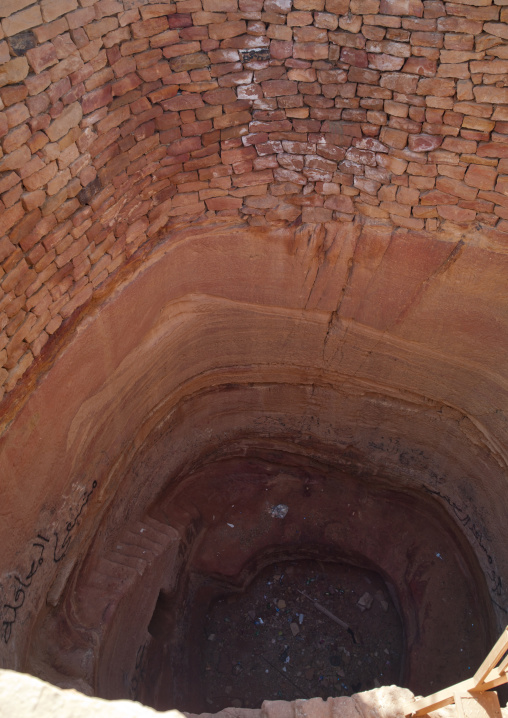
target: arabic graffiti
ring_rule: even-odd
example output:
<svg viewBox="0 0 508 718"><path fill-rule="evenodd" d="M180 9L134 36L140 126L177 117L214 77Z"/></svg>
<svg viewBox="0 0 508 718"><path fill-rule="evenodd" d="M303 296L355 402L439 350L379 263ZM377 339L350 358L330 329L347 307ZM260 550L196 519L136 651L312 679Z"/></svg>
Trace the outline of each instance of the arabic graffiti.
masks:
<svg viewBox="0 0 508 718"><path fill-rule="evenodd" d="M32 547L38 551L39 555L32 560L30 568L23 580L18 574L14 574L11 586L11 591L12 599L3 605L3 612L5 617L2 623L2 639L7 644L10 639L13 627L17 620L19 611L25 603L28 588L32 585L33 579L37 572L44 562L44 551L50 540L44 536L38 533L37 537L38 541L33 542Z"/></svg>
<svg viewBox="0 0 508 718"><path fill-rule="evenodd" d="M144 658L145 656L146 643L139 647L136 656L134 672L131 682L130 689L131 699L135 700L139 698L138 693L139 686L143 683L145 676Z"/></svg>
<svg viewBox="0 0 508 718"><path fill-rule="evenodd" d="M53 559L55 563L60 562L66 554L72 538L72 532L77 525L84 510L97 486L97 481L94 480L90 490L84 492L82 499L75 516L66 525L64 537L60 543L60 537L58 532L54 532L55 540L55 544L53 554Z"/></svg>
<svg viewBox="0 0 508 718"><path fill-rule="evenodd" d="M455 516L460 523L472 533L476 543L484 555L490 568L486 573L491 583L491 593L500 598L506 598L505 590L503 584L502 579L493 566L494 561L489 548L485 540L484 533L465 508L462 507L449 496L439 491L423 486L424 491L445 501L452 510ZM508 609L500 605L498 602L494 601L495 605L505 613L508 613Z"/></svg>
<svg viewBox="0 0 508 718"><path fill-rule="evenodd" d="M47 558L46 549L51 550L52 539L38 532L36 539L32 542L30 556L30 566L27 572L19 571L12 574L8 585L5 589L1 584L0 589L5 598L0 610L0 618L2 625L0 636L4 643L8 644L15 625L19 618L20 612L26 601L29 590L33 583L35 577ZM54 540L53 550L51 558L54 563L59 563L65 556L70 545L74 530L78 525L84 510L97 486L97 481L93 481L90 490L85 490L65 527L62 539L60 531L53 532Z"/></svg>

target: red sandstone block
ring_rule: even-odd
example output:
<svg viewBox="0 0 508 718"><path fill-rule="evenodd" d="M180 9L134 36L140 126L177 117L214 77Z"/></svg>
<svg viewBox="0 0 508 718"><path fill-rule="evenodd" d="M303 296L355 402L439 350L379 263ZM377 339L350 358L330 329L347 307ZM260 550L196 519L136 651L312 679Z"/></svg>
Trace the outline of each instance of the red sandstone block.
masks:
<svg viewBox="0 0 508 718"><path fill-rule="evenodd" d="M212 24L208 26L209 35L211 39L220 40L236 37L245 33L247 30L246 22L242 19L237 21L232 21L216 24Z"/></svg>
<svg viewBox="0 0 508 718"><path fill-rule="evenodd" d="M473 210L447 205L438 205L437 208L438 214L443 218L458 224L468 224L474 221L476 217L476 212Z"/></svg>
<svg viewBox="0 0 508 718"><path fill-rule="evenodd" d="M56 64L58 61L55 48L53 44L48 42L35 48L27 50L26 56L35 73L39 73L46 68Z"/></svg>
<svg viewBox="0 0 508 718"><path fill-rule="evenodd" d="M233 184L237 187L243 187L261 184L269 183L273 181L274 176L272 169L257 171L243 174L233 177Z"/></svg>
<svg viewBox="0 0 508 718"><path fill-rule="evenodd" d="M439 48L443 47L444 41L444 36L442 32L434 32L416 31L411 33L411 45L413 46L430 47Z"/></svg>
<svg viewBox="0 0 508 718"><path fill-rule="evenodd" d="M294 27L302 27L310 25L313 23L313 14L308 11L293 11L288 15L287 20L287 25L289 28ZM273 25L269 25L270 28L274 27Z"/></svg>
<svg viewBox="0 0 508 718"><path fill-rule="evenodd" d="M67 14L66 18L68 25L71 30L83 27L95 20L95 12L93 7L84 7L86 8L81 8Z"/></svg>
<svg viewBox="0 0 508 718"><path fill-rule="evenodd" d="M167 16L163 15L158 17L152 18L138 22L132 23L131 28L132 36L134 39L150 37L161 33L169 29L169 24Z"/></svg>
<svg viewBox="0 0 508 718"><path fill-rule="evenodd" d="M22 219L24 215L24 209L22 203L18 202L9 208L4 210L0 215L0 234L6 234L11 228L14 225ZM9 291L3 283L2 285L3 291Z"/></svg>
<svg viewBox="0 0 508 718"><path fill-rule="evenodd" d="M371 68L383 71L396 71L401 69L404 64L404 58L382 53L368 53L368 66ZM407 72L412 72L412 70L407 70Z"/></svg>
<svg viewBox="0 0 508 718"><path fill-rule="evenodd" d="M159 61L162 57L162 49L151 49L139 54L134 58L126 58L130 62L134 61L136 66L139 68L144 68L154 64Z"/></svg>
<svg viewBox="0 0 508 718"><path fill-rule="evenodd" d="M312 42L301 43L295 42L293 49L293 57L295 58L307 60L317 60L328 59L329 44Z"/></svg>
<svg viewBox="0 0 508 718"><path fill-rule="evenodd" d="M333 216L332 213L332 209L325 208L304 206L302 209L302 222L307 223L322 223L331 221Z"/></svg>
<svg viewBox="0 0 508 718"><path fill-rule="evenodd" d="M65 77L49 86L46 94L49 98L51 104L56 105L59 99L66 93L71 89L71 84L69 78Z"/></svg>
<svg viewBox="0 0 508 718"><path fill-rule="evenodd" d="M55 83L80 69L84 65L83 61L79 55L75 54L68 57L55 65L49 70L51 81Z"/></svg>
<svg viewBox="0 0 508 718"><path fill-rule="evenodd" d="M213 118L214 128L223 130L227 128L235 128L241 125L248 124L251 119L251 115L250 111L242 111ZM248 129L246 132L240 134L247 134Z"/></svg>
<svg viewBox="0 0 508 718"><path fill-rule="evenodd" d="M282 60L291 57L293 53L293 44L291 41L279 40L272 40L270 44L270 55L272 58Z"/></svg>
<svg viewBox="0 0 508 718"><path fill-rule="evenodd" d="M0 89L0 97L5 106L7 107L17 103L22 102L27 98L28 91L25 85L10 85L12 86L7 86Z"/></svg>
<svg viewBox="0 0 508 718"><path fill-rule="evenodd" d="M189 201L185 201L183 205L174 207L170 210L168 214L173 217L177 216L194 215L202 215L206 210L206 206L204 202L200 202L190 203Z"/></svg>
<svg viewBox="0 0 508 718"><path fill-rule="evenodd" d="M154 103L157 103L171 98L176 96L178 92L178 85L168 85L150 93L149 96L150 100Z"/></svg>
<svg viewBox="0 0 508 718"><path fill-rule="evenodd" d="M0 159L0 172L7 172L13 170L18 170L24 167L31 160L31 154L29 148L26 146L22 146Z"/></svg>
<svg viewBox="0 0 508 718"><path fill-rule="evenodd" d="M171 70L170 66L168 62L160 62L145 68L138 69L137 73L142 80L146 82L153 82L159 79L171 74Z"/></svg>
<svg viewBox="0 0 508 718"><path fill-rule="evenodd" d="M178 95L164 103L164 109L174 111L179 111L198 108L204 106L203 101L199 95L191 93Z"/></svg>
<svg viewBox="0 0 508 718"><path fill-rule="evenodd" d="M210 198L205 200L206 205L209 210L215 210L215 211L231 209L240 209L244 201L240 198L228 197L216 197L214 198Z"/></svg>
<svg viewBox="0 0 508 718"><path fill-rule="evenodd" d="M341 61L354 66L362 68L368 68L368 58L367 54L364 50L347 47L342 47L340 57Z"/></svg>
<svg viewBox="0 0 508 718"><path fill-rule="evenodd" d="M379 9L380 13L388 15L423 17L424 4L420 0L381 0Z"/></svg>
<svg viewBox="0 0 508 718"><path fill-rule="evenodd" d="M437 21L437 31L464 33L475 35L479 35L482 31L483 27L483 23L474 19L470 20L460 17L440 17ZM474 12L474 8L468 6L467 11L472 14Z"/></svg>
<svg viewBox="0 0 508 718"><path fill-rule="evenodd" d="M413 152L423 152L432 151L441 146L443 139L440 135L430 135L421 133L423 134L410 134L408 140L408 147Z"/></svg>
<svg viewBox="0 0 508 718"><path fill-rule="evenodd" d="M203 93L202 98L207 104L216 105L221 105L235 102L237 98L236 94L232 89L226 88L219 88Z"/></svg>
<svg viewBox="0 0 508 718"><path fill-rule="evenodd" d="M437 176L437 165L433 164L419 164L414 162L410 162L407 169L409 175L413 175L433 178L433 177Z"/></svg>
<svg viewBox="0 0 508 718"><path fill-rule="evenodd" d="M345 213L354 213L354 205L351 197L345 195L339 194L335 194L329 197L325 200L324 205L325 209L329 209Z"/></svg>
<svg viewBox="0 0 508 718"><path fill-rule="evenodd" d="M296 27L293 31L293 38L298 43L327 43L328 41L327 31L313 26L305 26L303 27Z"/></svg>
<svg viewBox="0 0 508 718"><path fill-rule="evenodd" d="M441 191L435 189L425 193L421 193L420 202L423 205L436 205L453 204L457 204L458 200L457 197Z"/></svg>
<svg viewBox="0 0 508 718"><path fill-rule="evenodd" d="M376 166L376 156L374 152L356 149L357 148L349 148L346 153L346 159L352 162L362 165Z"/></svg>
<svg viewBox="0 0 508 718"><path fill-rule="evenodd" d="M459 180L448 177L437 177L436 182L436 189L442 191L459 198L471 201L475 199L478 191L477 189L466 185Z"/></svg>
<svg viewBox="0 0 508 718"><path fill-rule="evenodd" d="M297 93L297 82L286 80L269 80L261 83L261 85L265 97L277 97L283 95L292 95Z"/></svg>
<svg viewBox="0 0 508 718"><path fill-rule="evenodd" d="M24 178L23 183L28 191L33 191L39 189L49 182L56 174L58 170L56 162L51 162L42 169Z"/></svg>
<svg viewBox="0 0 508 718"><path fill-rule="evenodd" d="M508 143L502 142L489 142L491 143L480 144L477 151L478 156L482 158L508 158Z"/></svg>
<svg viewBox="0 0 508 718"><path fill-rule="evenodd" d="M94 40L100 38L117 29L119 24L116 17L107 17L103 19L86 25L84 29L90 40ZM129 36L127 31L126 38Z"/></svg>
<svg viewBox="0 0 508 718"><path fill-rule="evenodd" d="M418 83L418 76L408 74L400 72L401 73L387 73L382 76L380 83L381 87L387 88L399 93L410 94L415 93Z"/></svg>
<svg viewBox="0 0 508 718"><path fill-rule="evenodd" d="M32 133L26 124L24 124L13 129L5 136L2 143L2 147L5 154L9 154L23 145L30 138ZM31 150L35 152L37 150Z"/></svg>
<svg viewBox="0 0 508 718"><path fill-rule="evenodd" d="M508 177L506 176L499 176L497 182L495 186L495 191L504 195L508 195Z"/></svg>
<svg viewBox="0 0 508 718"><path fill-rule="evenodd" d="M4 115L7 120L8 127L10 128L14 127L24 121L28 119L29 113L27 109L23 103L18 103L5 109L5 113Z"/></svg>
<svg viewBox="0 0 508 718"><path fill-rule="evenodd" d="M475 153L477 148L477 142L470 140L463 139L450 137L446 137L443 142L442 149L447 150L451 152L466 153L471 154Z"/></svg>
<svg viewBox="0 0 508 718"><path fill-rule="evenodd" d="M133 90L143 83L136 73L130 73L116 82L111 86L113 96L122 96Z"/></svg>
<svg viewBox="0 0 508 718"><path fill-rule="evenodd" d="M304 164L304 159L302 155L289 154L285 154L279 153L276 159L276 166L280 165L282 168L293 171L300 172L303 170Z"/></svg>
<svg viewBox="0 0 508 718"><path fill-rule="evenodd" d="M337 168L337 163L317 155L305 155L305 167L309 169L323 171L321 172L333 173Z"/></svg>
<svg viewBox="0 0 508 718"><path fill-rule="evenodd" d="M143 66L141 60L138 61L139 55L136 59L132 57L128 56L126 57L122 57L112 65L112 68L116 77L121 78L130 73L135 71L137 66L139 70L139 68Z"/></svg>
<svg viewBox="0 0 508 718"><path fill-rule="evenodd" d="M347 79L351 82L355 82L371 84L379 84L380 74L378 71L363 68L355 67L351 67L348 73Z"/></svg>
<svg viewBox="0 0 508 718"><path fill-rule="evenodd" d="M150 37L150 47L155 48L160 48L177 43L179 39L179 35L177 30L169 30Z"/></svg>
<svg viewBox="0 0 508 718"><path fill-rule="evenodd" d="M167 154L171 156L177 156L192 152L201 148L202 147L201 138L198 136L194 137L181 138L172 143L167 149Z"/></svg>
<svg viewBox="0 0 508 718"><path fill-rule="evenodd" d="M230 150L226 150L222 151L221 155L221 159L224 164L231 164L236 163L241 161L250 160L254 159L257 155L256 150L254 146L250 146L246 147L242 147Z"/></svg>
<svg viewBox="0 0 508 718"><path fill-rule="evenodd" d="M172 14L176 11L175 5L170 3L155 3L157 4L141 6L139 9L139 11L143 20L147 20L156 17L162 16L166 16Z"/></svg>
<svg viewBox="0 0 508 718"><path fill-rule="evenodd" d="M84 95L81 102L83 111L84 114L88 114L99 108L107 105L112 99L112 89L111 85L106 85L106 86L98 88Z"/></svg>
<svg viewBox="0 0 508 718"><path fill-rule="evenodd" d="M0 137L4 136L8 132L9 126L6 115L4 113L0 113ZM49 100L48 103L49 105Z"/></svg>
<svg viewBox="0 0 508 718"><path fill-rule="evenodd" d="M307 184L307 179L302 173L282 168L274 169L273 173L275 180L279 182L289 182L295 185L295 186L302 185L302 186ZM273 193L273 187L272 190Z"/></svg>
<svg viewBox="0 0 508 718"><path fill-rule="evenodd" d="M186 13L177 13L168 17L169 28L172 29L180 28L184 28L192 26L192 18L190 14Z"/></svg>

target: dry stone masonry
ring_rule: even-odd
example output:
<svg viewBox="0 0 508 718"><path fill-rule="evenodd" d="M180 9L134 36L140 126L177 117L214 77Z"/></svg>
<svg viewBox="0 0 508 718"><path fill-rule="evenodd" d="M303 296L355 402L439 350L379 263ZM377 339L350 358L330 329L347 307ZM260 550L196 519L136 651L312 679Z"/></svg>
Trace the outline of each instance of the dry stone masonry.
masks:
<svg viewBox="0 0 508 718"><path fill-rule="evenodd" d="M508 239L508 0L182 0L164 3L129 0L0 0L0 393L10 392L58 329L135 251L176 222L198 217L235 219L257 226L312 223L368 221L414 231L480 227Z"/></svg>

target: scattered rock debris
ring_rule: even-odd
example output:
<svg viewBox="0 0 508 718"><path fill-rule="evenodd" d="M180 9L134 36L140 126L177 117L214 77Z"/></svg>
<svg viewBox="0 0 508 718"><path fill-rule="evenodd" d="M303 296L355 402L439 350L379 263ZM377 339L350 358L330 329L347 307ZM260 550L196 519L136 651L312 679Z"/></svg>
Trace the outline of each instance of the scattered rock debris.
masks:
<svg viewBox="0 0 508 718"><path fill-rule="evenodd" d="M370 593L366 592L359 599L357 604L362 612L371 608L372 604L374 600L373 596Z"/></svg>
<svg viewBox="0 0 508 718"><path fill-rule="evenodd" d="M218 600L210 607L205 630L204 656L206 711L215 712L229 706L259 708L263 700L294 700L298 698L340 696L371 689L376 685L388 685L399 682L402 654L402 633L399 617L382 579L372 572L344 565L311 561L294 561L270 566L263 570L243 593L231 594ZM312 605L302 591L353 628L356 644L348 632Z"/></svg>
<svg viewBox="0 0 508 718"><path fill-rule="evenodd" d="M272 517L281 519L285 517L289 511L289 507L284 504L278 504L280 505L272 506L269 510L269 512Z"/></svg>

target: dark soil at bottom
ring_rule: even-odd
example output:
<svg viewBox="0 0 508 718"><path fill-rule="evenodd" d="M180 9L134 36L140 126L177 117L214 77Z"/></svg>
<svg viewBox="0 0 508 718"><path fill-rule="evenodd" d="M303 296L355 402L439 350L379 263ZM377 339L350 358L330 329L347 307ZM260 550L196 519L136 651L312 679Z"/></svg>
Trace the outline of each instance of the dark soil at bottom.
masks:
<svg viewBox="0 0 508 718"><path fill-rule="evenodd" d="M400 683L403 645L401 621L385 584L378 574L348 565L310 561L292 561L270 566L260 572L244 592L225 596L215 602L208 610L204 651L206 709L213 713L228 706L259 708L264 700L293 700L300 698L339 696L349 695L381 685ZM350 627L349 632L317 608L314 600Z"/></svg>

